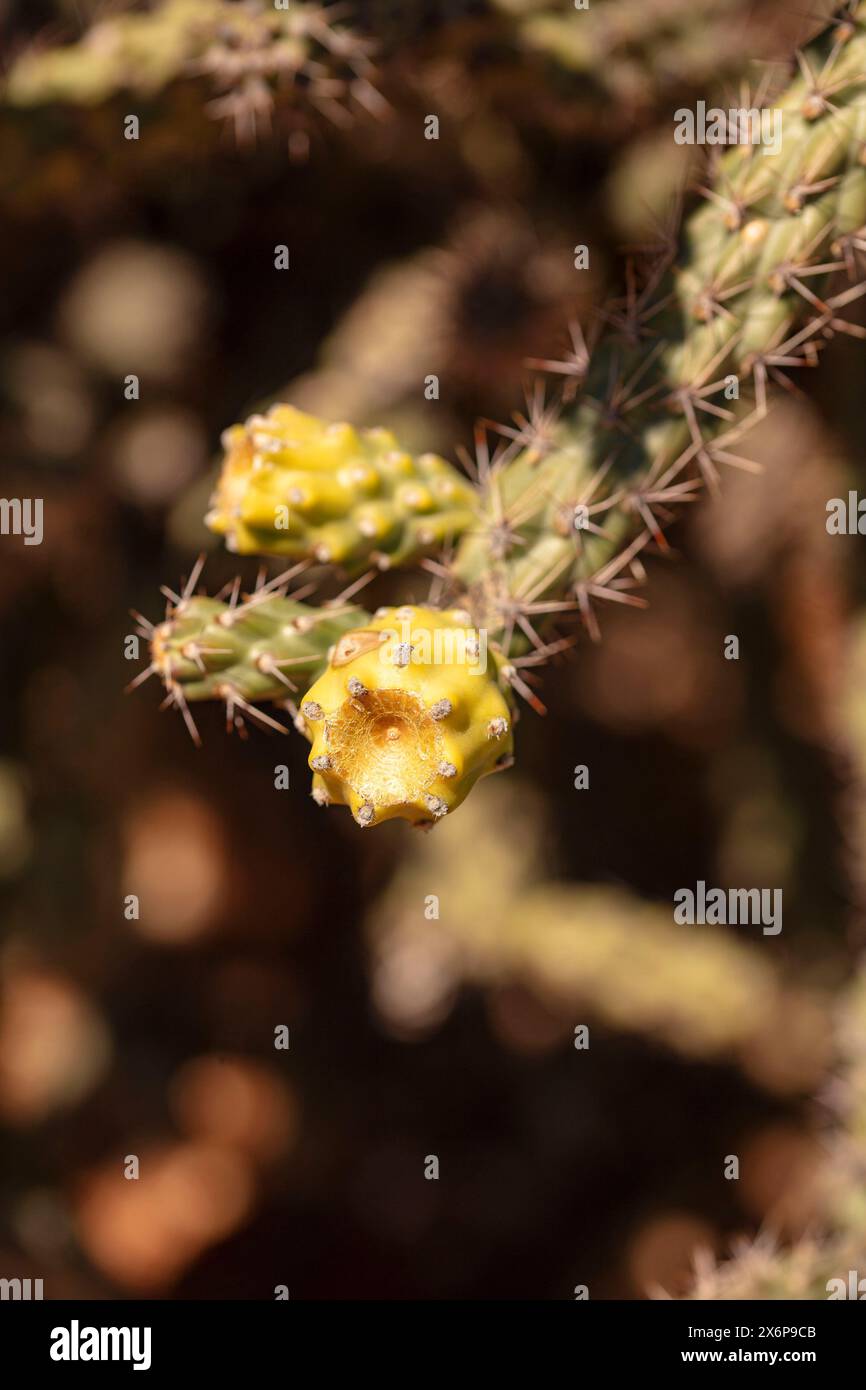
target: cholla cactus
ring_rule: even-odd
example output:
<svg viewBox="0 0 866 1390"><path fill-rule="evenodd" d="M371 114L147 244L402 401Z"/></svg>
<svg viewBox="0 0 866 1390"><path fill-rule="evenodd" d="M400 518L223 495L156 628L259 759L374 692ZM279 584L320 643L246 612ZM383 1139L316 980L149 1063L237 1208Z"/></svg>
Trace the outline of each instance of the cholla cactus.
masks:
<svg viewBox="0 0 866 1390"><path fill-rule="evenodd" d="M620 99L647 99L656 85L686 81L700 83L717 78L722 70L735 70L741 63L743 26L748 23L750 43L757 42L773 7L763 3L744 3L740 0L656 0L651 6L642 0L593 0L588 7L578 8L569 0L494 0L495 7L513 19L519 41L567 70L578 73Z"/></svg>
<svg viewBox="0 0 866 1390"><path fill-rule="evenodd" d="M315 610L286 593L295 570L268 584L261 583L244 602L239 602L239 586L234 586L228 601L193 594L201 566L199 561L181 595L167 590L169 603L164 621L155 626L136 614L150 643L151 663L132 683L133 688L150 674L157 674L166 686L168 703L181 710L195 742L199 742L197 729L189 709L190 702L216 699L225 702L229 730L246 715L271 728L284 728L258 706L265 701L284 700L299 689L291 674L306 682L316 679L327 663L327 653L344 632L359 623L358 607L338 602Z"/></svg>
<svg viewBox="0 0 866 1390"><path fill-rule="evenodd" d="M27 51L12 65L3 94L10 105L29 106L51 102L95 105L121 90L151 97L179 77L207 76L218 92L211 104L212 115L231 120L240 140L249 140L260 125L269 125L275 109L286 103L305 108L307 115L318 110L339 124L347 120L352 103L380 112L383 102L370 80L372 44L344 26L332 23L331 9L311 0L292 0L291 5L278 7L264 0L160 0L150 11L109 15L95 23L76 44ZM304 153L307 134L301 126L292 131L294 152Z"/></svg>
<svg viewBox="0 0 866 1390"><path fill-rule="evenodd" d="M459 816L428 837L416 839L366 920L374 997L384 1016L402 1030L424 1029L430 1017L440 1020L464 983L495 992L513 985L531 994L551 1021L570 1033L575 1017L597 1020L610 1029L650 1039L689 1059L734 1061L750 1078L778 1094L801 1094L816 1087L829 1062L827 997L783 978L757 944L734 937L722 927L704 926L699 933L672 921L669 908L639 898L620 887L554 881L545 864L553 837L542 806L529 781L522 781L517 794L493 778L475 793ZM431 921L417 911L434 884L442 914Z"/></svg>
<svg viewBox="0 0 866 1390"><path fill-rule="evenodd" d="M866 1154L866 972L863 967L839 1009L837 1033L842 1065L833 1103L834 1123L828 1142L829 1160L820 1177L816 1196L819 1213L814 1232L788 1248L780 1244L769 1231L750 1243L741 1241L732 1259L718 1264L708 1253L699 1257L691 1297L696 1300L803 1300L860 1298L858 1283L866 1270L866 1201L862 1181ZM855 1288L850 1286L853 1271Z"/></svg>
<svg viewBox="0 0 866 1390"><path fill-rule="evenodd" d="M641 606L642 551L667 547L663 526L706 485L716 488L723 467L752 467L739 450L743 435L767 410L768 386L789 368L814 364L826 339L850 327L839 312L865 288L854 281L859 253L866 248L866 2L846 8L799 58L797 73L769 110L771 139L760 145L756 123L728 127L732 147L719 159L701 205L688 217L678 243L671 238L630 268L627 294L604 309L587 338L575 328L571 353L538 365L564 383L560 398L547 402L541 385L491 452L488 432L479 433L472 492L440 461L415 463L380 433L361 439L345 425L326 429L281 407L228 436L229 455L217 496L216 525L232 533L240 550L255 544L284 553L356 567L375 552L396 563L415 559L428 542L463 537L435 563L440 607L465 610L469 627L483 633L496 667L496 678L542 709L524 668L541 665L571 640L539 631L577 616L594 638L600 636L596 608L602 600ZM372 799L338 771L327 789L335 800L349 801L362 825L395 815L419 821L419 797ZM341 745L341 765L369 769L371 724L360 718L351 724L352 750ZM431 787L430 822L462 800ZM388 473L389 459L426 510L422 518ZM481 748L489 710L482 700L469 743ZM402 688L419 695L429 680L410 668ZM204 682L185 687L187 700L221 694ZM279 535L283 513L297 509L289 531ZM174 667L156 664L173 693ZM185 599L173 621L185 618Z"/></svg>

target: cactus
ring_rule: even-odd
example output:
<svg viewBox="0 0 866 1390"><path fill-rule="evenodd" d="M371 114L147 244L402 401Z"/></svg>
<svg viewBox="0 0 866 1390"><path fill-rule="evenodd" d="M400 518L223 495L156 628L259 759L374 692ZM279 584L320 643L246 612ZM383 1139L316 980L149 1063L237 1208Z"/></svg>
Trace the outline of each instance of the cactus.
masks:
<svg viewBox="0 0 866 1390"><path fill-rule="evenodd" d="M325 426L314 417L286 405L276 405L265 415L256 415L224 432L227 454L207 522L212 531L225 536L228 548L241 554L267 553L296 558L307 557L355 571L371 561L383 569L412 561L463 533L475 519L476 496L466 480L441 458L429 453L415 459L399 449L392 433L381 429L358 432L347 424Z"/></svg>
<svg viewBox="0 0 866 1390"><path fill-rule="evenodd" d="M690 1299L724 1301L737 1299L795 1300L862 1297L860 1287L850 1288L850 1270L861 1279L866 1265L866 1201L862 1179L866 1165L866 960L861 959L857 972L836 1005L834 1032L839 1072L824 1096L833 1123L825 1139L826 1158L812 1196L815 1212L809 1236L787 1245L766 1231L752 1241L740 1241L727 1260L717 1261L707 1251L698 1256ZM866 671L866 624L861 613L850 626L848 654L835 712L850 771L844 819L850 825L850 877L854 893L853 912L862 916L866 806L866 706L864 702L864 675Z"/></svg>
<svg viewBox="0 0 866 1390"><path fill-rule="evenodd" d="M396 816L429 826L459 805L478 779L512 762L512 706L502 673L503 659L493 652L490 671L480 635L469 626L469 615L458 610L439 612L409 606L380 610L365 627L345 634L335 645L327 668L307 693L300 711L312 743L313 797L322 804L348 804L358 824L365 827Z"/></svg>
<svg viewBox="0 0 866 1390"><path fill-rule="evenodd" d="M722 467L753 467L739 452L740 437L768 410L768 386L790 368L814 364L826 339L851 328L839 312L865 289L860 283L832 291L833 276L856 273L866 219L866 1L847 7L799 58L798 71L772 109L782 128L775 148L738 143L720 158L703 201L686 221L678 244L670 238L630 269L627 294L602 311L589 341L574 329L572 353L537 365L565 382L559 398L546 403L544 387L536 387L525 414L498 428L502 440L491 456L487 430L478 433L474 500L445 463L413 461L379 431L360 439L347 425L324 430L317 422L280 406L268 418L281 422L264 454L255 455L262 419L229 436L229 459L211 524L228 531L241 551L259 544L356 568L378 553L394 564L414 560L431 536L440 542L462 531L456 551L436 564L443 608L466 610L469 626L485 634L498 685L508 684L541 710L522 668L543 664L570 640L547 640L539 630L577 613L593 638L600 635L595 605L604 600L641 607L642 553L649 545L667 549L663 526L705 486L716 489ZM389 459L400 459L410 491L432 480L445 490L443 511L416 518L404 493L382 482ZM365 824L397 815L416 822L422 813L417 798L400 794L363 811ZM352 766L367 767L371 726L363 719L351 721ZM338 771L322 791L358 810L369 803ZM274 507L287 504L298 512L283 541L275 532ZM328 669L324 707L330 717L346 692ZM481 700L480 724L469 732L472 747L482 747L488 708ZM356 490L348 478L361 450ZM301 441L286 447L283 426ZM194 699L207 697L207 683L197 685Z"/></svg>
<svg viewBox="0 0 866 1390"><path fill-rule="evenodd" d="M864 290L860 284L821 299L822 281L853 266L866 213L866 174L861 157L866 130L866 6L861 4L801 55L801 71L776 103L782 131L777 150L738 145L723 155L703 204L687 219L679 248L664 247L639 286L605 312L606 330L592 353L580 337L566 360L545 364L577 390L575 403L561 411L537 395L529 412L510 430L505 463L485 470L482 510L487 523L465 539L453 565L455 584L467 591L473 615L510 646L521 608L552 598L574 597L593 635L598 636L593 599L640 603L630 591L641 576L638 554L650 540L665 547L662 522L706 483L715 488L722 466L752 467L738 451L741 436L767 409L767 382L789 367L813 362L825 337L848 327L837 312ZM751 410L731 408L745 391L751 392Z"/></svg>
<svg viewBox="0 0 866 1390"><path fill-rule="evenodd" d="M753 1241L740 1241L731 1259L717 1263L708 1252L697 1257L695 1282L688 1297L695 1300L810 1300L861 1297L859 1289L850 1290L850 1271L858 1271L857 1280L866 1266L866 1206L862 1179L866 1154L866 970L863 966L838 1008L836 1028L841 1066L832 1106L834 1125L827 1138L828 1160L816 1185L815 1200L817 1211L811 1234L787 1247L766 1231Z"/></svg>
<svg viewBox="0 0 866 1390"><path fill-rule="evenodd" d="M123 90L151 97L179 77L209 76L218 92L210 107L213 116L232 120L239 139L248 141L262 124L267 127L276 104L288 97L298 106L323 112L338 124L345 123L352 103L379 111L384 104L371 83L370 43L345 28L332 25L330 11L317 3L293 0L290 6L277 7L262 0L161 0L151 11L113 14L96 22L78 42L54 48L36 48L21 55L11 68L3 93L8 104L26 107L50 102L94 105ZM303 131L294 131L294 138L304 140Z"/></svg>
<svg viewBox="0 0 866 1390"><path fill-rule="evenodd" d="M194 592L202 566L200 559L181 593L166 590L168 604L164 620L155 626L135 613L150 644L150 665L131 683L133 688L155 673L164 682L168 703L181 711L196 744L200 740L188 704L212 699L225 702L229 730L242 722L245 715L269 727L284 731L283 726L258 707L261 703L288 700L298 689L298 681L316 680L327 664L327 652L342 635L367 617L357 606L339 601L315 609L286 594L289 582L306 566L300 565L266 584L262 583L241 601L239 585L233 585L229 600L198 595Z"/></svg>
<svg viewBox="0 0 866 1390"><path fill-rule="evenodd" d="M440 1021L445 1011L439 1007L467 983L492 993L512 986L531 994L548 1017L570 1032L575 1018L593 1018L612 1030L646 1038L692 1060L735 1062L751 1078L779 1095L809 1092L825 1074L829 1058L827 996L783 977L757 943L733 937L725 928L706 926L698 933L671 920L670 906L644 900L617 886L556 881L546 863L553 838L543 805L529 782L522 782L516 794L493 778L474 794L458 817L408 848L382 895L371 905L366 925L376 992L385 1015L404 1029L423 1028L428 1007ZM428 982L438 999L399 991L399 961L414 960L416 976ZM431 921L417 911L434 884L442 913Z"/></svg>
<svg viewBox="0 0 866 1390"><path fill-rule="evenodd" d="M493 0L494 6L512 19L518 41L568 71L579 74L619 100L636 97L645 100L657 84L687 81L698 84L717 79L720 71L737 69L741 62L743 24L748 24L752 44L768 26L772 6L762 3L746 5L740 0L657 0L651 5L642 0L596 0L581 9L569 0Z"/></svg>

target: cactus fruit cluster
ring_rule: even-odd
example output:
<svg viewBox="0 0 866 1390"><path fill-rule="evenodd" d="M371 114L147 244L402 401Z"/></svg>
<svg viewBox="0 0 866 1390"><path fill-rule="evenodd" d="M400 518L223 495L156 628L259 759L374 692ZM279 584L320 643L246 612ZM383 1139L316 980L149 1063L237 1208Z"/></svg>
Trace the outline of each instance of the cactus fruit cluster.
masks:
<svg viewBox="0 0 866 1390"><path fill-rule="evenodd" d="M514 423L479 432L471 484L438 458L413 459L383 430L360 434L347 425L325 426L284 406L228 432L226 461L209 523L243 553L258 549L357 572L366 564L403 565L436 548L437 601L414 617L436 632L460 609L465 626L483 635L490 667L483 680L448 663L388 665L374 644L343 665L344 644L372 642L390 613L340 635L324 673L303 652L315 685L303 698L324 711L318 720L304 716L304 732L314 739L315 797L349 804L363 826L394 816L430 823L458 805L475 779L510 753L511 722L505 686L540 706L525 667L541 666L572 640L565 629L578 621L597 639L599 605L604 601L641 606L642 556L650 548L666 549L665 526L703 487L715 488L725 467L752 468L739 441L768 408L768 388L794 367L814 365L824 344L838 332L862 332L844 319L844 308L863 293L858 262L866 243L866 3L848 5L799 56L793 76L768 109L776 139L762 143L754 121L748 141L734 128L679 236L669 233L629 265L626 294L601 310L585 337L576 327L568 355L536 364L560 385L552 397L540 380ZM275 669L261 670L262 648L239 639L230 645L208 639L202 680L193 659L167 666L164 643L153 659L171 694L183 682L183 699L270 700L282 697ZM288 661L295 653L276 599L253 599L255 622L272 622L279 646L264 656ZM433 729L426 712L443 698L453 702L456 725ZM509 746L498 749L486 739L490 720L507 719ZM230 682L206 664L223 660L232 668ZM354 697L347 684L353 676L370 694ZM435 771L442 762L455 765L453 780ZM185 614L175 611L171 643Z"/></svg>
<svg viewBox="0 0 866 1390"><path fill-rule="evenodd" d="M412 563L428 551L445 547L473 523L476 497L468 481L440 457L427 453L416 459L398 447L395 437L385 429L358 431L348 424L325 425L314 417L286 405L276 405L265 415L254 416L244 425L232 426L224 435L226 459L206 522L212 531L225 537L227 548L240 554L266 554L311 559L354 572L373 562L381 569Z"/></svg>

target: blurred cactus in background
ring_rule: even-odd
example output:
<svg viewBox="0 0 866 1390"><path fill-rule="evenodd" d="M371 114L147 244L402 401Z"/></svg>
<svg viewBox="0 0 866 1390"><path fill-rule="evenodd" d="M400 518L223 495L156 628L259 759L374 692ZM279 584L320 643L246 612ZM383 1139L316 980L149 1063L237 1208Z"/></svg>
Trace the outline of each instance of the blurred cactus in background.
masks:
<svg viewBox="0 0 866 1390"><path fill-rule="evenodd" d="M321 113L338 122L348 119L351 103L381 109L381 101L370 81L370 46L347 28L332 23L328 9L313 1L276 6L263 0L161 0L151 10L98 16L77 42L57 47L37 48L20 56L11 69L5 87L5 100L14 106L28 107L51 103L97 105L120 91L149 98L180 77L205 76L212 82L216 94L208 106L213 116L230 120L239 141L250 142L260 128L269 129L276 113L289 104ZM307 138L302 127L292 130L293 149L307 152Z"/></svg>
<svg viewBox="0 0 866 1390"><path fill-rule="evenodd" d="M411 954L440 964L440 1004L451 998L456 985L470 981L491 988L515 982L535 993L553 1018L593 1020L608 1028L641 1034L691 1058L733 1057L758 1081L782 1092L807 1089L821 1076L829 1056L826 1041L827 997L779 978L758 948L730 938L722 929L705 926L698 932L674 923L668 910L606 885L571 885L543 879L543 846L548 833L541 808L526 789L516 825L511 799L495 786L484 785L460 819L416 848L370 915L367 926L373 953L374 997L392 1021L409 1031L425 1026L432 997L422 1007L400 988L395 964ZM436 884L441 919L420 919L416 908L429 884ZM432 966L421 975L434 978Z"/></svg>
<svg viewBox="0 0 866 1390"><path fill-rule="evenodd" d="M733 1258L718 1264L706 1251L698 1256L696 1278L690 1297L699 1300L786 1300L857 1299L862 1297L860 1281L866 1258L866 1203L862 1178L866 1161L866 972L862 971L837 1008L836 1039L841 1060L830 1103L832 1125L824 1139L829 1154L814 1185L814 1211L809 1234L788 1246L768 1230L752 1241L740 1240Z"/></svg>
<svg viewBox="0 0 866 1390"><path fill-rule="evenodd" d="M513 19L521 42L605 90L609 99L621 102L649 100L655 84L704 83L741 70L744 42L756 58L771 23L772 5L746 3L742 0L661 0L651 6L638 0L600 0L576 5L570 0L492 0L495 6Z"/></svg>
<svg viewBox="0 0 866 1390"><path fill-rule="evenodd" d="M866 1168L866 967L861 963L858 974L836 1002L833 1032L837 1060L832 1077L821 1094L826 1126L823 1140L827 1158L812 1183L812 1210L808 1233L788 1244L770 1228L753 1240L739 1239L732 1258L718 1263L707 1250L697 1257L695 1282L689 1297L700 1300L772 1300L857 1299L862 1297L861 1272L866 1264L866 1202L863 1179ZM866 642L862 617L852 622L837 715L842 743L851 768L846 819L850 819L849 845L851 881L856 887L857 907L862 913L862 885L866 863L864 821L866 806L866 722L864 708Z"/></svg>

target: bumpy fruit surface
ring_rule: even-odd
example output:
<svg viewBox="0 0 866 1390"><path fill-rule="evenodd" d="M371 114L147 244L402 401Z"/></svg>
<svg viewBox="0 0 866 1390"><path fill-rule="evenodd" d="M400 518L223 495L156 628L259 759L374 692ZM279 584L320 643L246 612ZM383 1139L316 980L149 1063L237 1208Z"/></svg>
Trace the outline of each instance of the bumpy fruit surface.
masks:
<svg viewBox="0 0 866 1390"><path fill-rule="evenodd" d="M276 405L265 415L257 415L225 432L223 439L227 454L207 524L226 539L227 547L239 553L269 553L298 558L306 556L353 571L373 562L383 568L407 563L463 533L476 519L476 494L470 484L444 460L430 453L415 458L401 449L388 429L357 431L349 424L327 424L288 405Z"/></svg>
<svg viewBox="0 0 866 1390"><path fill-rule="evenodd" d="M331 654L328 667L304 698L300 709L312 746L309 762L314 773L313 794L317 802L347 804L362 827L396 817L418 824L432 824L459 805L480 777L511 764L513 711L500 672L500 656L486 649L484 635L471 627L468 615L460 610L437 611L411 606L379 610L370 624L341 636Z"/></svg>

